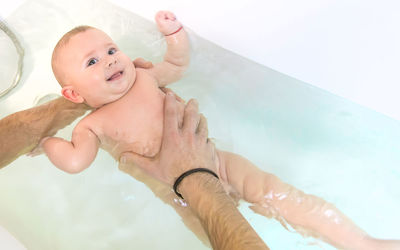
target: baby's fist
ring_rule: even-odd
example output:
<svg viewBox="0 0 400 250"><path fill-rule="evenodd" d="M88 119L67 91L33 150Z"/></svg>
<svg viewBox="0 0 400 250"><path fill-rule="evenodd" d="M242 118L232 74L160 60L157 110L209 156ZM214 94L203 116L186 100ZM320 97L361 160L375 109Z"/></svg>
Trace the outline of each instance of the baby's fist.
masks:
<svg viewBox="0 0 400 250"><path fill-rule="evenodd" d="M180 22L178 21L173 13L168 11L160 11L156 14L155 18L158 28L164 35L168 35L173 33L179 29L182 26Z"/></svg>

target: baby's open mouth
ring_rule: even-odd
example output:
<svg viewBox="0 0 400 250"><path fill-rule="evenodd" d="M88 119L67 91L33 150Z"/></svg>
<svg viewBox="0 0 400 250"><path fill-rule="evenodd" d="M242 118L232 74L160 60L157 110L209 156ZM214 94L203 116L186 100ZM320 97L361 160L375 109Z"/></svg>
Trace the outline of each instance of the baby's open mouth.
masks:
<svg viewBox="0 0 400 250"><path fill-rule="evenodd" d="M119 72L114 73L111 77L106 80L108 81L112 81L118 79L123 75L123 71L119 71Z"/></svg>

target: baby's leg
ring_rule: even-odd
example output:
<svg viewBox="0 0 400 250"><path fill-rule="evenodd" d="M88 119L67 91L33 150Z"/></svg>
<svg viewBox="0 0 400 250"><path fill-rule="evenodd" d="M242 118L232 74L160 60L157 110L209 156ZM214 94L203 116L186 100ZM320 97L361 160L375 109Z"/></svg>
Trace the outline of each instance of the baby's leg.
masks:
<svg viewBox="0 0 400 250"><path fill-rule="evenodd" d="M238 155L232 153L219 151L218 154L220 158L221 165L220 170L225 179L245 200L254 204L252 208L255 212L268 217L273 217L277 219L285 226L285 221L289 224L297 231L305 236L312 236L323 240L341 249L400 249L400 241L386 241L376 240L370 237L343 214L333 205L316 196L306 194L290 185L283 182L274 175L262 171L246 159ZM379 244L380 248L376 248Z"/></svg>

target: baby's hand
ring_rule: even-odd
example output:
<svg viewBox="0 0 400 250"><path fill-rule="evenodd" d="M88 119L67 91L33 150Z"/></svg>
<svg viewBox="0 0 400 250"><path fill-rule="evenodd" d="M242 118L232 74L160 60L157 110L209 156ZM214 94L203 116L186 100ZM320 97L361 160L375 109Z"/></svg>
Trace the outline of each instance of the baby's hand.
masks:
<svg viewBox="0 0 400 250"><path fill-rule="evenodd" d="M182 24L178 21L173 13L168 11L160 11L156 14L155 18L159 31L163 33L165 35L169 35L181 28Z"/></svg>

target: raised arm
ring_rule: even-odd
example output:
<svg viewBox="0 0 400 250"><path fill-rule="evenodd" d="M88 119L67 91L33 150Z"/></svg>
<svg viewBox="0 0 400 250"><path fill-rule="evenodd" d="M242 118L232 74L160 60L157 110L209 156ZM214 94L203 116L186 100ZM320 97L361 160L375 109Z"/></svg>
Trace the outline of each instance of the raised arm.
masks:
<svg viewBox="0 0 400 250"><path fill-rule="evenodd" d="M79 123L74 129L71 142L65 140L61 138L52 137L46 138L41 142L41 146L50 160L55 166L64 171L70 173L78 173L90 166L97 154L100 143L97 136L90 129Z"/></svg>
<svg viewBox="0 0 400 250"><path fill-rule="evenodd" d="M164 57L164 61L155 65L152 69L149 70L158 81L160 87L163 87L170 83L174 82L180 79L189 64L190 56L190 51L189 40L186 32L183 28L182 24L178 21L173 13L165 11L159 11L156 16L155 19L160 32L164 34L167 45L167 51Z"/></svg>
<svg viewBox="0 0 400 250"><path fill-rule="evenodd" d="M0 120L0 168L4 167L16 159L20 156L29 152L38 144L43 137L54 135L58 130L64 128L91 108L84 104L76 104L68 101L63 98L59 98L55 100L39 106L12 114Z"/></svg>

